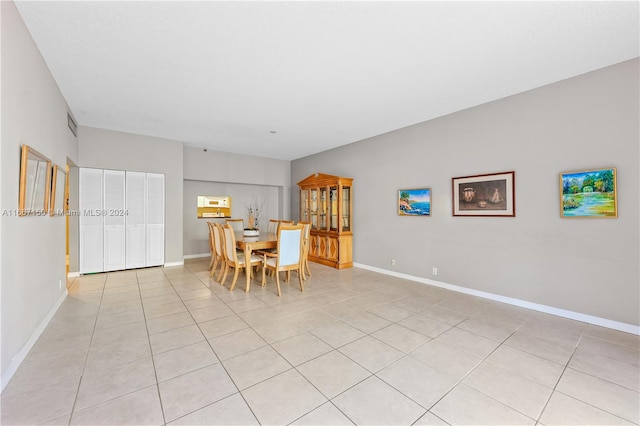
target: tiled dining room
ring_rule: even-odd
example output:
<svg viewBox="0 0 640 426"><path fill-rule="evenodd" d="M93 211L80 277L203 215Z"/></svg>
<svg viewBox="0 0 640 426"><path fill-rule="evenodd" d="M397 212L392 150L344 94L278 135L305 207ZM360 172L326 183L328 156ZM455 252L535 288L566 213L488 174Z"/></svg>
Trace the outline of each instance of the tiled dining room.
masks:
<svg viewBox="0 0 640 426"><path fill-rule="evenodd" d="M431 425L462 424L619 425L640 423L639 336L613 330L357 268L339 270L314 263L302 293L294 273L278 298L272 276L263 288L256 280L248 293L240 286L231 291L208 276L209 258L186 259L185 265L86 275L73 279L67 297L2 394L2 424L100 425Z"/></svg>

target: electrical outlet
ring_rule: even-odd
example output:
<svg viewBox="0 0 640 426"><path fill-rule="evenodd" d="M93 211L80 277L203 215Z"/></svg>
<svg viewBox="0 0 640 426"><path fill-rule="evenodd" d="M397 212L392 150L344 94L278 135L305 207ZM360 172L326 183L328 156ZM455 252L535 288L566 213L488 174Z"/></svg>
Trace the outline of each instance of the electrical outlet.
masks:
<svg viewBox="0 0 640 426"><path fill-rule="evenodd" d="M396 265L396 263L395 259L391 259L391 265L394 266Z"/></svg>
<svg viewBox="0 0 640 426"><path fill-rule="evenodd" d="M433 275L437 275L438 273L438 268L434 267L433 266L432 273Z"/></svg>

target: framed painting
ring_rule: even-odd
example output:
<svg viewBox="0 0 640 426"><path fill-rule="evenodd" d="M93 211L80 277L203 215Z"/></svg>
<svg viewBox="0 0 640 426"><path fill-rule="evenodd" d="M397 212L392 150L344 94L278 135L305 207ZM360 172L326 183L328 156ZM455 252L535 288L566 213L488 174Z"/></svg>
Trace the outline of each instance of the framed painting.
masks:
<svg viewBox="0 0 640 426"><path fill-rule="evenodd" d="M515 171L477 175L452 178L453 216L496 216L515 217Z"/></svg>
<svg viewBox="0 0 640 426"><path fill-rule="evenodd" d="M19 189L18 212L19 216L34 215L43 215L49 213L48 207L51 185L51 161L46 157L36 151L27 145L22 145L21 150L21 155Z"/></svg>
<svg viewBox="0 0 640 426"><path fill-rule="evenodd" d="M617 191L616 168L606 168L590 170L560 173L560 209L562 218L570 217L617 218Z"/></svg>
<svg viewBox="0 0 640 426"><path fill-rule="evenodd" d="M66 201L67 193L67 174L65 168L55 165L54 164L52 172L52 184L50 200L50 216L63 216L67 211Z"/></svg>
<svg viewBox="0 0 640 426"><path fill-rule="evenodd" d="M431 188L421 188L419 189L404 189L398 191L398 215L405 216L431 216Z"/></svg>

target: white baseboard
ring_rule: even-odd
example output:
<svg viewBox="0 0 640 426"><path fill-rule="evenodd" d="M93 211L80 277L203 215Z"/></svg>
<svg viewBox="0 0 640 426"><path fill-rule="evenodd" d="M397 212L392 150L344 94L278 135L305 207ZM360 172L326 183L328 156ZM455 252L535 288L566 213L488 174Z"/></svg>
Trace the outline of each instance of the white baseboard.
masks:
<svg viewBox="0 0 640 426"><path fill-rule="evenodd" d="M184 261L178 261L176 262L169 262L164 264L164 265L162 266L167 267L184 266Z"/></svg>
<svg viewBox="0 0 640 426"><path fill-rule="evenodd" d="M67 278L75 278L80 276L80 272L70 272L67 274Z"/></svg>
<svg viewBox="0 0 640 426"><path fill-rule="evenodd" d="M53 317L67 296L69 294L65 288L65 291L56 303L37 327L32 335L23 347L11 360L8 365L2 373L0 380L0 392L2 392L26 357L29 352Z"/></svg>
<svg viewBox="0 0 640 426"><path fill-rule="evenodd" d="M200 253L202 254L197 254L187 255L183 256L184 260L189 259L198 258L209 257L212 255L209 253Z"/></svg>
<svg viewBox="0 0 640 426"><path fill-rule="evenodd" d="M562 309L518 299L490 293L450 284L425 278L410 275L358 263L353 263L354 267L368 270L429 285L475 296L525 308L583 322L633 334L640 335L640 326L620 322L577 312Z"/></svg>

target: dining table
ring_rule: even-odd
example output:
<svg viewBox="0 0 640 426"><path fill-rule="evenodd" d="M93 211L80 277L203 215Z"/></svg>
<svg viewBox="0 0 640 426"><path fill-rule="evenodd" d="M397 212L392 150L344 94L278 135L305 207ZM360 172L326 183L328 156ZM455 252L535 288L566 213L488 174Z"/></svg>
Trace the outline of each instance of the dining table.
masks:
<svg viewBox="0 0 640 426"><path fill-rule="evenodd" d="M257 236L245 236L244 232L235 232L236 246L237 248L244 251L245 260L248 265L248 261L251 257L251 253L256 250L265 250L277 248L277 234L273 233L261 233ZM251 273L250 269L245 268L246 278L246 283L245 292L250 292Z"/></svg>

